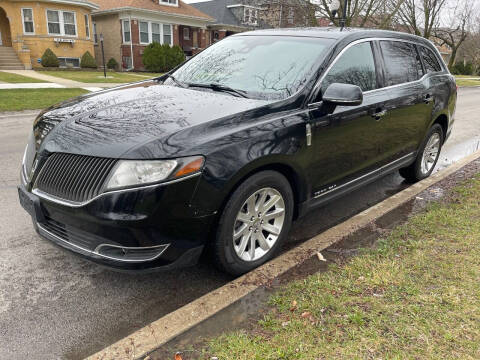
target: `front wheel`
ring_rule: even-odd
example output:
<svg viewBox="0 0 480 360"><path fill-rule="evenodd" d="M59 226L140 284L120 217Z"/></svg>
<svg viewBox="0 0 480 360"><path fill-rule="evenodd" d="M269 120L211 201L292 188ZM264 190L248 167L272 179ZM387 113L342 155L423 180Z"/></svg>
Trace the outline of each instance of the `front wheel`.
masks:
<svg viewBox="0 0 480 360"><path fill-rule="evenodd" d="M240 275L253 269L273 258L280 248L287 236L291 225L293 212L293 194L288 180L278 172L272 171L262 171L249 178L234 191L226 205L219 222L214 247L214 259L217 267L233 275Z"/></svg>
<svg viewBox="0 0 480 360"><path fill-rule="evenodd" d="M430 176L434 169L438 161L443 143L444 139L443 128L438 124L434 124L429 131L419 151L416 159L414 163L407 167L400 169L400 175L410 182L414 182L422 180Z"/></svg>

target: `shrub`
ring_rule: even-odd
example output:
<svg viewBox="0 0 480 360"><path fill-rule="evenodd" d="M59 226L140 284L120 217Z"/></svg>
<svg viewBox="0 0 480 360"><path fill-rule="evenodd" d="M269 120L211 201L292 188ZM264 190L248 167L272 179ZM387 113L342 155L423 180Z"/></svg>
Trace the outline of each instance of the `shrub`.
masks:
<svg viewBox="0 0 480 360"><path fill-rule="evenodd" d="M41 61L41 63L43 67L59 67L59 61L57 57L50 48L47 48L42 56Z"/></svg>
<svg viewBox="0 0 480 360"><path fill-rule="evenodd" d="M118 66L118 62L113 58L110 58L107 64L107 68L112 70L116 70Z"/></svg>
<svg viewBox="0 0 480 360"><path fill-rule="evenodd" d="M161 72L166 66L166 55L162 45L156 42L148 45L145 49L142 57L142 61L146 69L153 72Z"/></svg>
<svg viewBox="0 0 480 360"><path fill-rule="evenodd" d="M142 59L143 63L146 69L153 72L166 72L172 69L184 61L185 57L182 49L178 46L171 47L167 44L161 45L155 42L146 47Z"/></svg>
<svg viewBox="0 0 480 360"><path fill-rule="evenodd" d="M455 75L471 75L474 73L473 64L469 62L469 63L464 64L464 62L458 62L449 70Z"/></svg>
<svg viewBox="0 0 480 360"><path fill-rule="evenodd" d="M170 48L171 47L169 47L167 59L167 70L165 71L169 71L179 65L185 61L185 55L182 49L177 45L174 46Z"/></svg>
<svg viewBox="0 0 480 360"><path fill-rule="evenodd" d="M87 52L85 52L81 59L81 60L80 64L81 68L97 68L96 60L94 58L90 53L88 50Z"/></svg>

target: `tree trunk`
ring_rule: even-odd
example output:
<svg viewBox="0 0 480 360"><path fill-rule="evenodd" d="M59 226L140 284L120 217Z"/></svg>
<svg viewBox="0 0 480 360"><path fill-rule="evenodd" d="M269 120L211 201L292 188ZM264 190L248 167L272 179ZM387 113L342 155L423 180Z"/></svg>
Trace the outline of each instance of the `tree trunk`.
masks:
<svg viewBox="0 0 480 360"><path fill-rule="evenodd" d="M450 68L453 66L454 66L457 54L457 47L452 47L452 50L448 65L449 69Z"/></svg>

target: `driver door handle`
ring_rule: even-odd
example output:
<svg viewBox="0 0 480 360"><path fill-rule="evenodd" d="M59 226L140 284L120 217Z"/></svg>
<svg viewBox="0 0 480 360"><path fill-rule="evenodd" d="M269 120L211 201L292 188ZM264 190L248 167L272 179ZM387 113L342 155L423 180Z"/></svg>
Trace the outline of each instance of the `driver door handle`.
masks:
<svg viewBox="0 0 480 360"><path fill-rule="evenodd" d="M387 110L385 109L378 111L372 114L372 117L376 120L378 121L379 120L387 114ZM377 110L379 110L378 108Z"/></svg>

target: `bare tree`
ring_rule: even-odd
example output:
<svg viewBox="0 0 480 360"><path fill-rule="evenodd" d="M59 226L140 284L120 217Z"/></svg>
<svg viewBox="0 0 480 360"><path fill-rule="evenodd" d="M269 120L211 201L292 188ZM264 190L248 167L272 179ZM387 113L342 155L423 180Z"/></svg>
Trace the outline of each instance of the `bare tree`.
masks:
<svg viewBox="0 0 480 360"><path fill-rule="evenodd" d="M393 20L400 8L402 3L407 0L347 0L346 26L365 27L372 27L384 29L391 29ZM330 19L331 22L338 26L339 24L339 17L338 15L343 13L344 0L340 1L340 9L338 10L338 14L333 14L330 8L331 0L319 0L315 2L316 6L317 15Z"/></svg>
<svg viewBox="0 0 480 360"><path fill-rule="evenodd" d="M470 34L464 42L459 48L457 58L460 57L467 61L471 62L473 66L474 70L474 74L478 73L480 69L480 15L472 22L472 27L470 31Z"/></svg>
<svg viewBox="0 0 480 360"><path fill-rule="evenodd" d="M472 15L474 12L474 3L469 0L458 0L448 9L448 16L446 16L447 20L444 25L434 29L433 33L436 38L440 40L440 46L447 45L451 50L451 54L448 66L450 67L455 64L459 47L464 43L468 36L472 21Z"/></svg>
<svg viewBox="0 0 480 360"><path fill-rule="evenodd" d="M432 37L434 29L440 25L441 15L443 9L447 1L448 0L405 0L401 5L396 18L396 21L411 33L428 39Z"/></svg>

